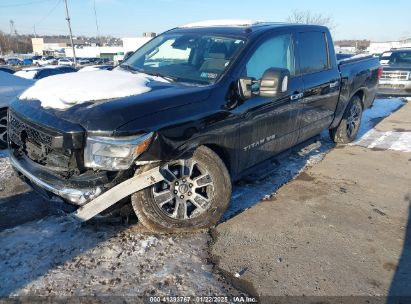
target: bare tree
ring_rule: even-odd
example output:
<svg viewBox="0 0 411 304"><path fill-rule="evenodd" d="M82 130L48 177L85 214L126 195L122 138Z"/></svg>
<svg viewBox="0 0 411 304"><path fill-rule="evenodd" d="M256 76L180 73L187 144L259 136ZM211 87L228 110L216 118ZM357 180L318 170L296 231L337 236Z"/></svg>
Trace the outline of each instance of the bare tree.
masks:
<svg viewBox="0 0 411 304"><path fill-rule="evenodd" d="M332 17L325 15L324 15L320 13L314 14L307 10L305 11L298 10L294 10L290 16L288 16L287 21L291 23L313 24L326 26L331 30L335 29L336 25L333 22Z"/></svg>

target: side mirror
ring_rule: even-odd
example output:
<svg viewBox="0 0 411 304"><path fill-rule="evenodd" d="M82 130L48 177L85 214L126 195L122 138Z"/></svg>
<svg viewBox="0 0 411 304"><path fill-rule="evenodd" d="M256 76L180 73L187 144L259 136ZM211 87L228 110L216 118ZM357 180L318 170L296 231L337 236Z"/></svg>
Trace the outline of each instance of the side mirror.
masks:
<svg viewBox="0 0 411 304"><path fill-rule="evenodd" d="M257 82L256 81L254 78L248 77L242 77L244 78L240 78L237 85L238 85L238 94L239 94L241 99L244 100L246 100L252 97L253 94L252 89L252 85Z"/></svg>
<svg viewBox="0 0 411 304"><path fill-rule="evenodd" d="M239 79L237 85L238 94L243 101L249 99L253 96L274 97L280 94L288 91L288 82L290 75L289 69L277 68L270 68L265 71L261 80L257 80L253 78L249 77L244 77ZM253 90L252 86L255 84L259 84L259 91Z"/></svg>
<svg viewBox="0 0 411 304"><path fill-rule="evenodd" d="M277 68L270 68L265 71L262 78L260 82L260 90L259 95L263 97L274 97L280 94L288 91L288 82L290 75L289 69Z"/></svg>

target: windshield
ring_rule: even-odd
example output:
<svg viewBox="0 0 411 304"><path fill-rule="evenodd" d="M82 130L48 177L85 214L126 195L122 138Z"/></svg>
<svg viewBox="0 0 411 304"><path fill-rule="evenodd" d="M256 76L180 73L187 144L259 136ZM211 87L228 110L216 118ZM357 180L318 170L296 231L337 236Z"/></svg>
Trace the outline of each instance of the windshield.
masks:
<svg viewBox="0 0 411 304"><path fill-rule="evenodd" d="M138 50L121 64L122 67L137 71L143 72L168 78L175 81L186 82L201 84L213 84L224 73L230 63L245 43L243 39L189 33L185 34L177 34L167 33L157 37Z"/></svg>
<svg viewBox="0 0 411 304"><path fill-rule="evenodd" d="M380 63L383 64L390 64L407 65L411 65L411 51L406 51L400 52L396 51L398 52L391 52L383 53L383 54L380 59Z"/></svg>

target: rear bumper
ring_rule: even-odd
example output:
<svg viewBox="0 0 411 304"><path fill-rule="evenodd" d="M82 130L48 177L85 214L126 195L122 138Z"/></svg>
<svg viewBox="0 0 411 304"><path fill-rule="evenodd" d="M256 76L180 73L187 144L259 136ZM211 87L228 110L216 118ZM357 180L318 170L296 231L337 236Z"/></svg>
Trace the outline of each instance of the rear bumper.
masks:
<svg viewBox="0 0 411 304"><path fill-rule="evenodd" d="M411 96L411 80L409 81L393 80L380 80L378 87L378 90L377 95L380 96L390 96L394 97L399 96Z"/></svg>

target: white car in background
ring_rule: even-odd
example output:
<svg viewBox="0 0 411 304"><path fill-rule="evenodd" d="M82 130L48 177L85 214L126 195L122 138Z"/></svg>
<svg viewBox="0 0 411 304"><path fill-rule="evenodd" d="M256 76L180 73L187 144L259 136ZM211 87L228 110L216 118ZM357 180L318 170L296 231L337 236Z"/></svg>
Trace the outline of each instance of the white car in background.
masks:
<svg viewBox="0 0 411 304"><path fill-rule="evenodd" d="M39 60L38 60L37 64L38 66L53 65L57 64L57 59L52 56L47 56L43 57Z"/></svg>
<svg viewBox="0 0 411 304"><path fill-rule="evenodd" d="M35 80L25 79L6 72L0 71L0 149L7 147L7 108L11 100L17 96L26 89L34 84Z"/></svg>
<svg viewBox="0 0 411 304"><path fill-rule="evenodd" d="M57 64L59 65L70 66L74 66L74 61L72 59L66 58L62 58L58 60Z"/></svg>

